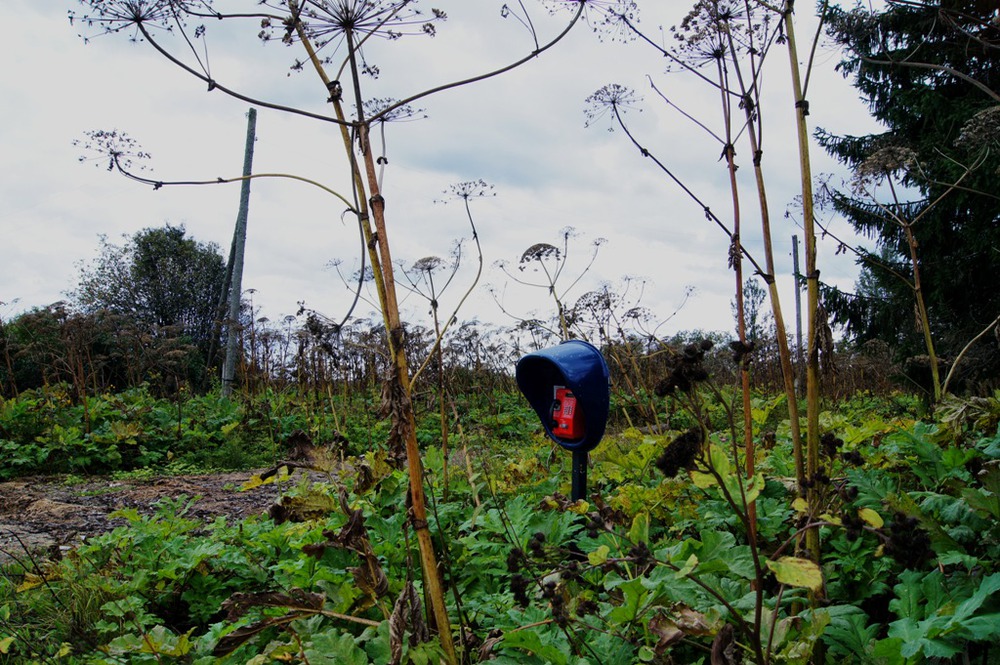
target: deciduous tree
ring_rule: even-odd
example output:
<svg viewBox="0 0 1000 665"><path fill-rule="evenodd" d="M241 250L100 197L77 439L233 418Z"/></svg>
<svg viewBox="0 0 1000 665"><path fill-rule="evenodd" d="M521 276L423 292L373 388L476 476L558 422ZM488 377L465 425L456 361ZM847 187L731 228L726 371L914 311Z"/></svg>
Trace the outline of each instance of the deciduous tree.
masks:
<svg viewBox="0 0 1000 665"><path fill-rule="evenodd" d="M80 266L80 282L72 294L76 305L84 312L105 310L124 315L134 322L156 329L179 327L204 353L207 349L214 329L217 299L225 278L225 263L216 244L200 242L187 235L183 226L176 227L169 225L159 228L146 228L124 238L124 242L118 246L101 235L99 257Z"/></svg>

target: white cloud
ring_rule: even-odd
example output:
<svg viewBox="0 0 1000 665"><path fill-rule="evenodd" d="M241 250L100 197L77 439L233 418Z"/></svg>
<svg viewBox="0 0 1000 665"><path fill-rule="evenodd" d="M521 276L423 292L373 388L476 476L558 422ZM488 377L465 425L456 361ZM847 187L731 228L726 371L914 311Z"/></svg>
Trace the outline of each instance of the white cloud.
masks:
<svg viewBox="0 0 1000 665"><path fill-rule="evenodd" d="M663 75L663 60L637 44L602 43L583 25L562 44L513 73L415 102L430 118L387 126L389 164L384 177L394 258L408 262L427 255L446 255L455 239L470 235L462 206L434 204L451 183L481 178L496 186L497 198L473 202L488 270L483 283L505 283L492 264L499 259L515 260L532 242L557 242L561 227L579 229L578 252L596 237L607 237L589 281L570 295L578 296L600 281L640 274L651 281L644 304L666 317L693 286L695 295L671 323L671 329L730 329L733 277L725 265L729 239L619 131L607 133L607 124L584 128L584 98L611 81L634 87L645 99L642 112L628 116L643 144L697 192L723 220L731 218L730 196L718 145L679 114L664 107L646 79L647 74L689 112L717 123L716 93L679 73ZM26 308L59 300L75 280L74 262L94 256L100 232L114 240L148 226L183 223L192 236L228 249L239 198L239 185L153 189L76 162L81 150L71 144L87 130L116 128L133 136L153 155L154 176L165 180L235 176L241 171L247 103L227 97L169 65L146 44L131 44L122 35L100 37L85 45L65 19L66 4L52 0L6 0L5 12L21 26L0 44L7 67L0 76L1 201L0 300ZM333 258L355 267L358 250L357 228L341 220L342 202L299 183L257 180L253 182L244 285L272 321L296 311L300 299L336 318L346 309L351 295L327 265ZM435 1L450 15L435 38L372 44L369 54L383 70L369 95L403 97L422 88L505 64L532 47L527 33L510 19L500 19L501 2ZM212 74L229 86L326 114L322 85L310 70L286 76L297 51L276 44L260 45L252 25L244 38L230 32L211 42ZM333 125L260 109L254 171L289 172L319 180L345 194L350 192L339 134ZM786 53L771 54L765 151L779 272L791 273L790 234L801 233L782 213L797 192L797 147L794 140ZM811 122L840 131L868 132L872 126L850 87L831 71L837 55L824 51L813 84ZM759 217L748 155L740 154L745 243L760 256ZM832 245L820 251L822 275L849 287L855 271L850 258L834 257ZM671 25L687 11L683 4L644 2L645 25ZM505 322L482 288L463 315ZM535 16L539 29L551 35L563 14L551 17ZM814 145L815 173L836 168ZM543 307L518 294L530 308Z"/></svg>

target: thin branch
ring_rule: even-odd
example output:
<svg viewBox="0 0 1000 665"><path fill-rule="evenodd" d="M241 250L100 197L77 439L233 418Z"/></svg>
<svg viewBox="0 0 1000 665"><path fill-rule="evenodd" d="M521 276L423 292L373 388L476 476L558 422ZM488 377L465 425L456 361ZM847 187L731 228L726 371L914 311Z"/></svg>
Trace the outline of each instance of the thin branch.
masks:
<svg viewBox="0 0 1000 665"><path fill-rule="evenodd" d="M1000 315L964 346L951 365L941 389L942 394L948 392L948 387L956 368L967 352L973 345L997 326L1000 325Z"/></svg>
<svg viewBox="0 0 1000 665"><path fill-rule="evenodd" d="M395 109L427 96L446 90L489 79L512 70L536 58L542 53L551 48L566 36L582 16L586 3L578 2L578 8L575 15L565 29L551 41L542 47L537 48L528 55L508 65L490 72L434 87L401 100L381 111L374 119L382 118Z"/></svg>
<svg viewBox="0 0 1000 665"><path fill-rule="evenodd" d="M247 180L270 178L290 179L312 185L334 196L343 202L349 211L358 214L358 212L346 198L334 190L314 180L293 174L277 173L259 173L246 176L227 178L220 177L213 180L179 181L165 181L146 178L130 172L121 165L117 156L113 155L114 164L119 172L128 178L141 183L151 185L156 189L166 186L197 185L207 185L226 184L240 182Z"/></svg>
<svg viewBox="0 0 1000 665"><path fill-rule="evenodd" d="M345 124L334 118L287 106L267 102L244 95L228 88L220 84L212 78L197 71L174 56L153 39L142 23L138 23L137 26L147 41L162 55L177 66L206 83L209 91L218 90L237 99L262 107L282 111L336 124Z"/></svg>

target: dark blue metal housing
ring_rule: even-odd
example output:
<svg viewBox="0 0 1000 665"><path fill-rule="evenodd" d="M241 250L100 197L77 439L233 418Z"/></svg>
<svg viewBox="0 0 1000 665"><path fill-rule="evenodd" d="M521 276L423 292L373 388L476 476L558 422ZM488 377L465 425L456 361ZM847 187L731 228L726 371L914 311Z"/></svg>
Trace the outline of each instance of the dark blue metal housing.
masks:
<svg viewBox="0 0 1000 665"><path fill-rule="evenodd" d="M581 340L569 340L556 346L531 353L521 358L516 365L516 379L520 389L539 417L548 435L563 447L573 452L587 452L595 448L604 434L609 413L610 398L609 369L601 353L592 345ZM577 409L584 414L584 437L574 440L565 440L552 433L552 409L555 386L564 386L572 391L577 400Z"/></svg>

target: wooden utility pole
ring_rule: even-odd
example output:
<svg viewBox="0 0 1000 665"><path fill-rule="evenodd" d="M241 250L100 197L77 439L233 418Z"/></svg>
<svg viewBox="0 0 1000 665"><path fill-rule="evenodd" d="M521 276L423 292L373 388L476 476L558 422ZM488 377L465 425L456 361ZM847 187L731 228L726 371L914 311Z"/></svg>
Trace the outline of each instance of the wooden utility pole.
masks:
<svg viewBox="0 0 1000 665"><path fill-rule="evenodd" d="M242 278L246 238L250 190L250 176L252 172L252 163L255 138L256 110L251 107L248 113L248 123L244 159L243 176L239 209L234 233L233 250L231 257L231 276L229 284L229 307L227 321L227 339L226 352L222 375L222 396L228 396L232 393L237 356L239 351L239 327L242 287Z"/></svg>

